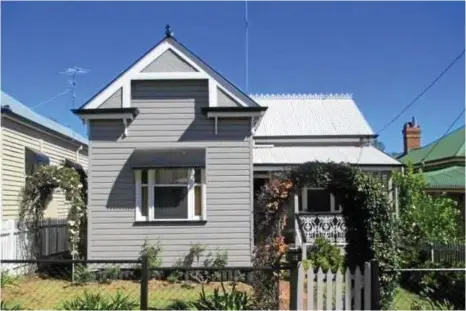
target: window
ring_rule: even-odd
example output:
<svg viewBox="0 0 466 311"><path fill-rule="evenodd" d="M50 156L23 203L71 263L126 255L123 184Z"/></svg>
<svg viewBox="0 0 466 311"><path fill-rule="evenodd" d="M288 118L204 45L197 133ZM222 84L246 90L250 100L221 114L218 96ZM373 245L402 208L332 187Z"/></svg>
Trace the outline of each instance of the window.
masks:
<svg viewBox="0 0 466 311"><path fill-rule="evenodd" d="M25 172L26 176L29 176L33 174L37 171L40 166L44 165L48 165L51 163L50 162L49 158L45 155L39 152L32 149L30 149L26 147L25 150Z"/></svg>
<svg viewBox="0 0 466 311"><path fill-rule="evenodd" d="M136 170L136 221L165 220L206 220L205 203L205 174L203 169L185 168L159 168L155 169L150 169Z"/></svg>
<svg viewBox="0 0 466 311"><path fill-rule="evenodd" d="M306 188L302 190L302 206L301 204L302 211L309 212L328 212L340 212L342 209L341 202L341 198L339 198L335 195L324 189L320 188Z"/></svg>

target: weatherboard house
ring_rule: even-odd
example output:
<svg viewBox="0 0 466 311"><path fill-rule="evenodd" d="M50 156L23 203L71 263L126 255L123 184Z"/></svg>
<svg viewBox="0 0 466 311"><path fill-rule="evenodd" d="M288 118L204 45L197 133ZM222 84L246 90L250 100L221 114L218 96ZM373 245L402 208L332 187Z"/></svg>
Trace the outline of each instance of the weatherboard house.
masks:
<svg viewBox="0 0 466 311"><path fill-rule="evenodd" d="M227 252L229 265L250 265L254 245L253 226L254 191L268 180L273 172L309 161L329 161L350 163L377 174L389 188L391 182L390 172L401 165L398 161L366 143L376 136L350 96L346 95L247 95L174 38L168 33L165 38L81 107L73 111L87 123L89 136L88 259L134 259L138 257L144 240L158 240L162 248L163 265L169 266L186 254L193 244L200 243L212 250L219 249ZM305 189L302 194L295 196L294 206L288 227L291 243L310 243L319 234L333 239L338 243L344 243L344 230L339 214L340 208L331 194L318 189Z"/></svg>

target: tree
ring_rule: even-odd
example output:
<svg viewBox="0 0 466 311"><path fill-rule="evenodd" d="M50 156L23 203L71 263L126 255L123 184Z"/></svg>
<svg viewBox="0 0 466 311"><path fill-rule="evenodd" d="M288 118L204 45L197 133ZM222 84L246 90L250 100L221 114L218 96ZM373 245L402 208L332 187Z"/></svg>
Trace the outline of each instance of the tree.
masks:
<svg viewBox="0 0 466 311"><path fill-rule="evenodd" d="M426 184L422 171L415 172L413 165L409 162L406 174L398 173L394 173L394 179L395 185L399 187L400 192L399 201L399 215L401 236L407 243L434 242L448 243L460 239L459 230L457 223L457 218L459 214L456 202L449 198L443 196L435 197L428 194L424 191Z"/></svg>

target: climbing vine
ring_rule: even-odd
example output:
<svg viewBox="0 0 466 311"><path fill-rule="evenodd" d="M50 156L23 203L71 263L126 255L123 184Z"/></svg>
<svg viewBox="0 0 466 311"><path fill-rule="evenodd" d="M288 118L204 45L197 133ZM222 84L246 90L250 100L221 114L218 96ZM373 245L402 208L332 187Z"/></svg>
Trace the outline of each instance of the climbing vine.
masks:
<svg viewBox="0 0 466 311"><path fill-rule="evenodd" d="M276 176L271 183L262 187L257 199L255 209L255 238L256 244L253 262L254 266L278 265L286 250L283 233L287 215L287 208L292 208L291 198L305 187L323 188L332 193L339 199L343 207L342 214L347 228L346 235L346 262L349 267L363 266L366 261L376 260L381 268L392 268L397 266L395 218L392 208L383 185L375 178L359 169L345 164L310 162ZM278 282L270 282L272 275L264 272L257 277L258 281L255 285L255 289L258 293L257 297L260 307L267 308L273 307L268 303L271 294L277 290ZM381 289L381 305L385 308L389 306L396 284L396 274L388 272L378 276ZM261 295L267 297L261 300Z"/></svg>
<svg viewBox="0 0 466 311"><path fill-rule="evenodd" d="M86 208L85 201L87 189L85 174L84 172L78 173L74 168L63 166L41 166L35 173L27 177L25 185L22 191L22 195L20 203L20 218L22 227L27 230L27 250L32 258L39 258L42 244L41 229L44 217L44 212L52 198L53 191L58 188L62 190L70 207L68 218L68 237L70 247L75 258L81 254L85 248L85 239L81 238L85 234Z"/></svg>

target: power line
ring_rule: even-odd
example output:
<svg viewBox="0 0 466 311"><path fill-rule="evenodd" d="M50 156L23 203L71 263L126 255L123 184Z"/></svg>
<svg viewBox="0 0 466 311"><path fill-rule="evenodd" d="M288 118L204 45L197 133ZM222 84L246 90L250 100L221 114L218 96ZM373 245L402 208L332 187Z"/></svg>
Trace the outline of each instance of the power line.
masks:
<svg viewBox="0 0 466 311"><path fill-rule="evenodd" d="M444 69L436 79L432 82L418 95L404 108L391 120L376 133L379 134L382 132L392 124L405 112L417 101L431 88L439 81L456 62L464 55L465 51L465 49L463 49L461 53Z"/></svg>
<svg viewBox="0 0 466 311"><path fill-rule="evenodd" d="M465 112L465 109L463 108L462 112L458 115L445 132L437 141L433 147L432 145L432 147L426 155L422 158L420 162L422 163L424 160L428 158L428 157L431 153L438 145L443 138L447 135L456 123L462 116Z"/></svg>

